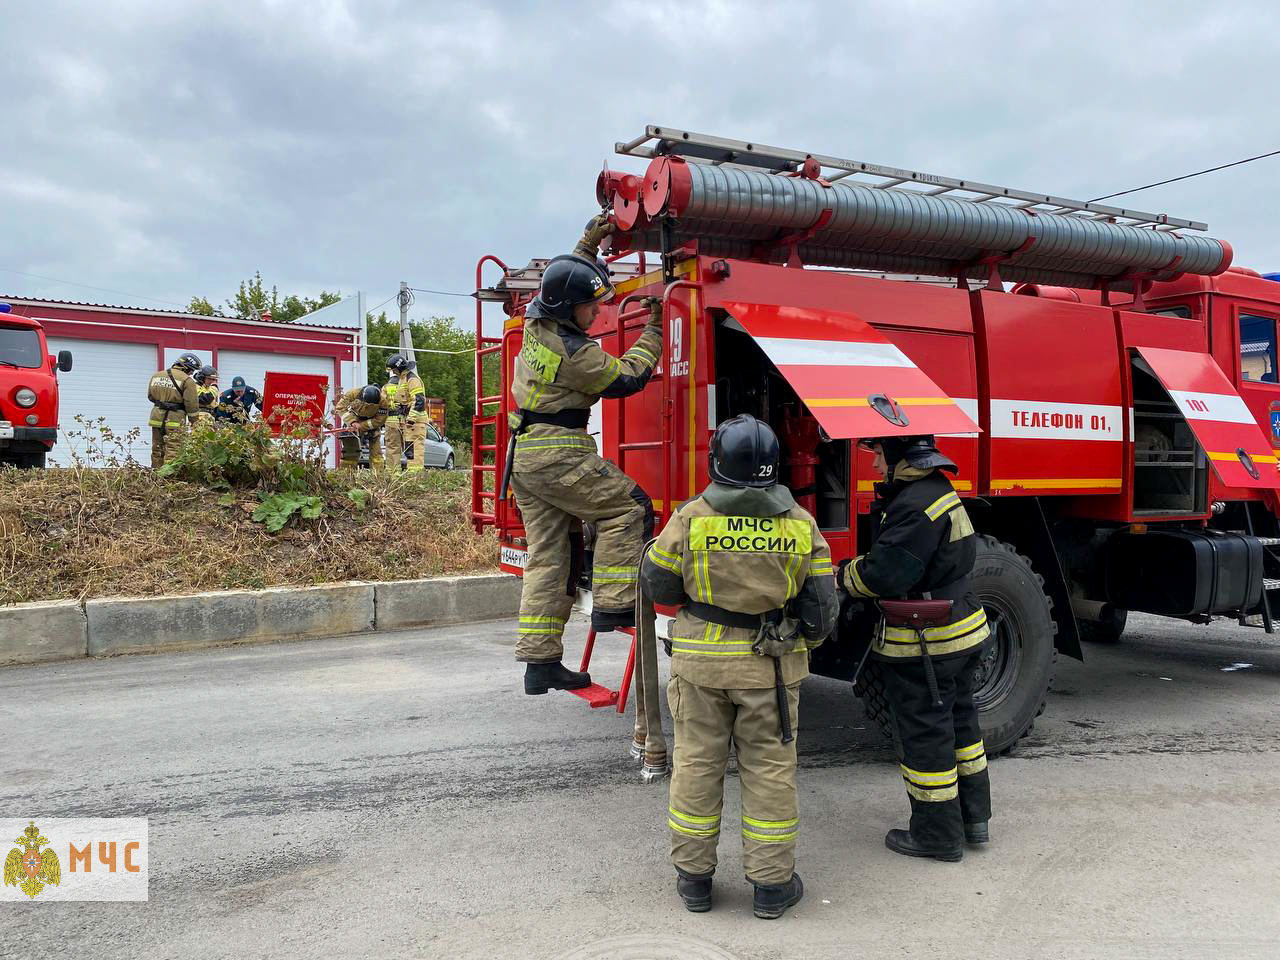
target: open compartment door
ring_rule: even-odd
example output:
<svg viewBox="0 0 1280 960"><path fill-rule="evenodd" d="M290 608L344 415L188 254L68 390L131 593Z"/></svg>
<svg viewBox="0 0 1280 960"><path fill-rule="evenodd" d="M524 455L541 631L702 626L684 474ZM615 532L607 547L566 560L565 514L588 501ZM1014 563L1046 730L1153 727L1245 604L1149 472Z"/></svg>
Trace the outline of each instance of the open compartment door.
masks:
<svg viewBox="0 0 1280 960"><path fill-rule="evenodd" d="M976 433L979 429L972 419L898 348L855 314L829 310L725 300L723 306L761 348L832 439L854 439L872 437Z"/></svg>
<svg viewBox="0 0 1280 960"><path fill-rule="evenodd" d="M1166 390L1203 449L1214 471L1224 484L1234 487L1280 489L1280 471L1277 467L1277 458L1248 407L1210 355L1196 352L1150 347L1135 347Z"/></svg>

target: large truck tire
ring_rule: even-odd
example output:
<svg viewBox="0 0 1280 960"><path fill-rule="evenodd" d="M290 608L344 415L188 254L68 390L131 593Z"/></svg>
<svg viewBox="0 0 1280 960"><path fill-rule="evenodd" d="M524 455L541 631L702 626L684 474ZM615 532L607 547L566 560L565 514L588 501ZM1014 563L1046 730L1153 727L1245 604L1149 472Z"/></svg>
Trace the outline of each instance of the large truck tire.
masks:
<svg viewBox="0 0 1280 960"><path fill-rule="evenodd" d="M38 452L7 452L0 455L0 465L8 464L18 469L43 469L46 464L46 454L43 450Z"/></svg>
<svg viewBox="0 0 1280 960"><path fill-rule="evenodd" d="M1082 641L1113 644L1118 643L1121 638L1127 622L1127 611L1117 608L1111 608L1107 619L1099 621L1077 619L1077 624Z"/></svg>
<svg viewBox="0 0 1280 960"><path fill-rule="evenodd" d="M975 691L987 753L994 756L1008 751L1033 728L1035 718L1043 712L1056 665L1055 624L1052 615L1052 601L1044 592L1042 578L1036 574L1029 561L1010 545L987 536L980 536L972 580L973 589L986 609L993 633L983 646L981 663L976 672ZM892 734L892 722L879 662L868 659L854 687L868 715L887 736Z"/></svg>

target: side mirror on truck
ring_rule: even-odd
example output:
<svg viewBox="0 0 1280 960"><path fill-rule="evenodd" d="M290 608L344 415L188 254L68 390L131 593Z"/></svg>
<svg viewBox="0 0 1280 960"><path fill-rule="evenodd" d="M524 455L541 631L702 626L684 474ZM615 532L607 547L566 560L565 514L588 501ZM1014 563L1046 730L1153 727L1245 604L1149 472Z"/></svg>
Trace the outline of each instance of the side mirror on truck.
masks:
<svg viewBox="0 0 1280 960"><path fill-rule="evenodd" d="M72 370L73 362L72 352L68 350L62 350L58 352L57 367L60 372L68 372Z"/></svg>

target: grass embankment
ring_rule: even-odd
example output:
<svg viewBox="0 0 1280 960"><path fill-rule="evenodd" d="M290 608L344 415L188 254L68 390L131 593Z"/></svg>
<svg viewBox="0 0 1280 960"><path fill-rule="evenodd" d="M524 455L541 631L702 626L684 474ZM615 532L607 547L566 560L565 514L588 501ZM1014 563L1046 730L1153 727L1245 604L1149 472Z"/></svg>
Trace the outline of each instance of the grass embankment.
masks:
<svg viewBox="0 0 1280 960"><path fill-rule="evenodd" d="M266 495L252 489L221 490L160 475L150 469L130 466L104 469L82 467L36 471L0 470L0 604L110 596L147 596L357 580L393 580L496 569L497 547L493 536L478 537L469 524L469 475L463 471L392 475L370 472L324 472L307 488L308 508L294 511L281 531L272 534L253 515Z"/></svg>

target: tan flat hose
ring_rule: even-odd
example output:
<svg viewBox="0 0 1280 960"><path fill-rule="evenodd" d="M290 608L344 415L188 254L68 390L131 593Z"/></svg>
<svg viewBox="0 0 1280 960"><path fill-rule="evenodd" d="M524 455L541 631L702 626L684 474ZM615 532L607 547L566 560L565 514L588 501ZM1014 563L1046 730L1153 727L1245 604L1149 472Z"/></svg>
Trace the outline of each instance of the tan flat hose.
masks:
<svg viewBox="0 0 1280 960"><path fill-rule="evenodd" d="M638 585L635 611L636 633L636 664L635 703L636 711L634 743L637 748L643 742L643 762L640 777L647 783L665 778L669 774L667 744L663 733L657 649L656 615L653 602L647 594L642 579Z"/></svg>

